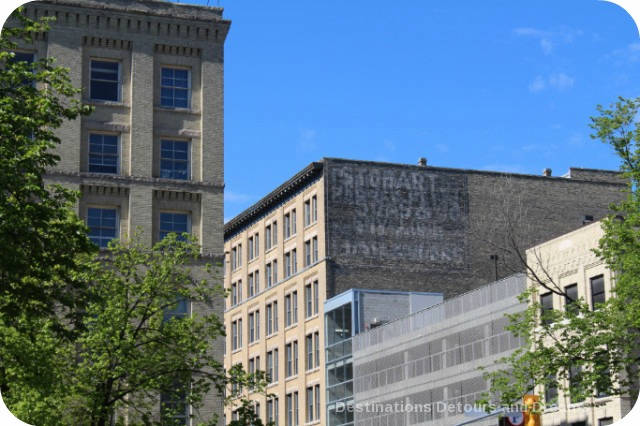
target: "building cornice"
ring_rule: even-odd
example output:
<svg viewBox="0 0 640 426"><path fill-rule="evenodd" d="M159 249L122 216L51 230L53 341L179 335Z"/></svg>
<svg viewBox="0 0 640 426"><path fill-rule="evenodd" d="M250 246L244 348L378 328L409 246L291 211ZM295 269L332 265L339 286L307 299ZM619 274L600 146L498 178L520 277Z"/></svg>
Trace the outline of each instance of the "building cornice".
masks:
<svg viewBox="0 0 640 426"><path fill-rule="evenodd" d="M258 217L298 191L322 173L323 167L323 163L319 162L313 162L299 172L256 203L232 219L224 225L224 236L225 240L234 235L247 224L252 222Z"/></svg>
<svg viewBox="0 0 640 426"><path fill-rule="evenodd" d="M61 181L81 185L92 185L103 186L107 185L124 186L145 186L152 187L159 190L176 191L203 192L219 193L223 191L225 185L221 182L199 181L184 181L151 177L129 176L114 175L79 172L68 172L55 170L46 173L45 179L52 181Z"/></svg>

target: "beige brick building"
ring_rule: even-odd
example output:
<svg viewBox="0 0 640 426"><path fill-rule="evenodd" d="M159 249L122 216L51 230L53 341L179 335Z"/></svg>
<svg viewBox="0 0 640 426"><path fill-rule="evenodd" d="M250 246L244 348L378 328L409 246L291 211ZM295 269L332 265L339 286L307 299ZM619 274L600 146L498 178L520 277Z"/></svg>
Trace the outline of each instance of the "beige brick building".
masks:
<svg viewBox="0 0 640 426"><path fill-rule="evenodd" d="M223 246L223 83L224 43L231 23L223 17L221 8L179 4L158 0L49 0L29 3L24 7L29 18L54 17L50 32L37 36L33 45L22 45L18 52L22 61L52 56L58 64L68 68L72 85L83 88L81 100L96 109L91 115L65 123L58 133L62 141L57 150L61 160L46 179L81 191L79 214L87 220L92 240L103 247L113 238L124 238L139 230L147 243L156 242L169 232L190 232L199 238L205 256L215 259L221 257ZM206 419L222 411L221 399L212 393L195 417ZM212 349L222 357L222 342L215 342ZM203 307L193 306L186 308L195 312ZM222 301L215 309L222 313Z"/></svg>
<svg viewBox="0 0 640 426"><path fill-rule="evenodd" d="M593 309L594 305L611 297L614 274L607 267L603 260L597 257L593 251L597 247L603 232L600 222L596 222L531 248L527 252L527 260L538 272L547 271L549 278L574 299L583 298ZM562 387L545 389L541 387L539 391L543 398L550 401L557 399L557 404L544 410L542 422L545 426L568 425L576 426L589 425L605 426L619 420L630 411L634 403L628 398L606 396L589 398L579 402L572 402L570 395L562 391ZM565 309L566 302L562 296L541 290L538 294L543 309ZM528 286L538 286L536 282L529 278Z"/></svg>

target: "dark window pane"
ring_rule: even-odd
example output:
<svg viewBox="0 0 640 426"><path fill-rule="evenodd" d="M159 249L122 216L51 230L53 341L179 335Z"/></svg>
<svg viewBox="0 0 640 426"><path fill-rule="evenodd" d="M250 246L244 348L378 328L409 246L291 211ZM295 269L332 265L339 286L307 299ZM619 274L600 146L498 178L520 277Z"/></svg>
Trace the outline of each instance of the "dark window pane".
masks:
<svg viewBox="0 0 640 426"><path fill-rule="evenodd" d="M89 208L87 216L87 225L89 228L89 237L93 243L102 248L107 247L109 242L117 237L117 215L115 209L95 208Z"/></svg>
<svg viewBox="0 0 640 426"><path fill-rule="evenodd" d="M590 279L592 300L592 306L595 310L598 304L604 303L606 299L605 292L604 283L604 279L603 275L599 275L601 276L594 277Z"/></svg>
<svg viewBox="0 0 640 426"><path fill-rule="evenodd" d="M576 302L578 301L578 291L577 284L573 284L565 287L565 300L566 310L569 312L575 312L577 308Z"/></svg>

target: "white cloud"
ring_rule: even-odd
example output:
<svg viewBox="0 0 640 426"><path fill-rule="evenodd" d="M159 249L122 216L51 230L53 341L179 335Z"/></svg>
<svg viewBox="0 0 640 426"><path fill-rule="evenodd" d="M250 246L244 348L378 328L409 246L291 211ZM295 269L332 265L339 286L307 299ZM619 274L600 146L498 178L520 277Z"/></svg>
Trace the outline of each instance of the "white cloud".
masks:
<svg viewBox="0 0 640 426"><path fill-rule="evenodd" d="M243 203L249 201L253 198L251 195L240 193L228 190L225 190L224 195L224 200L225 202L234 203Z"/></svg>
<svg viewBox="0 0 640 426"><path fill-rule="evenodd" d="M549 40L545 38L544 38L540 40L540 45L544 54L549 56L552 52L553 48L553 43Z"/></svg>
<svg viewBox="0 0 640 426"><path fill-rule="evenodd" d="M514 34L520 37L526 37L539 40L539 45L544 55L549 55L553 52L556 45L561 44L570 44L579 36L583 35L582 31L566 27L553 31L545 30L529 27L519 27L512 30Z"/></svg>
<svg viewBox="0 0 640 426"><path fill-rule="evenodd" d="M553 73L546 77L539 75L534 78L529 84L528 88L531 93L538 93L548 88L563 91L573 87L575 79L565 73L561 72L559 73Z"/></svg>
<svg viewBox="0 0 640 426"><path fill-rule="evenodd" d="M549 85L559 90L565 90L573 87L574 83L574 79L566 74L564 73L558 73L552 74L549 78Z"/></svg>
<svg viewBox="0 0 640 426"><path fill-rule="evenodd" d="M536 93L542 91L546 86L546 82L543 76L537 75L529 84L529 91L533 93Z"/></svg>

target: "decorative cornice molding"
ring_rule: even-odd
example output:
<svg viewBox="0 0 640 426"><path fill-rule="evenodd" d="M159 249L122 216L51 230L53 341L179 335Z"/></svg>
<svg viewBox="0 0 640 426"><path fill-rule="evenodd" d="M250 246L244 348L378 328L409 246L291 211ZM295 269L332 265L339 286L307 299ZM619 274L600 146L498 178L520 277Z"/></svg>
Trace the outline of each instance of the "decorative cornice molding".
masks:
<svg viewBox="0 0 640 426"><path fill-rule="evenodd" d="M224 188L224 183L220 181L184 181L160 178L133 176L112 175L82 172L69 172L57 170L51 170L45 175L45 179L59 181L63 181L80 185L117 185L130 187L136 185L153 187L158 190L175 191L222 193Z"/></svg>

